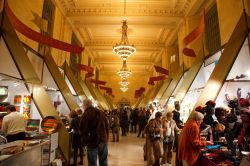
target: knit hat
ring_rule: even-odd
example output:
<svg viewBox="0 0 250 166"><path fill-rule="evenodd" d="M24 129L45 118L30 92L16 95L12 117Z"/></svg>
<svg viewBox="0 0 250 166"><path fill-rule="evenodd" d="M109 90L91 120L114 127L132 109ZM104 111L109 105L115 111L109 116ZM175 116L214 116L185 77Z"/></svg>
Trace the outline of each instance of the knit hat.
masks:
<svg viewBox="0 0 250 166"><path fill-rule="evenodd" d="M207 106L210 105L213 107L215 107L216 104L214 100L210 100L208 101L207 101L205 105Z"/></svg>

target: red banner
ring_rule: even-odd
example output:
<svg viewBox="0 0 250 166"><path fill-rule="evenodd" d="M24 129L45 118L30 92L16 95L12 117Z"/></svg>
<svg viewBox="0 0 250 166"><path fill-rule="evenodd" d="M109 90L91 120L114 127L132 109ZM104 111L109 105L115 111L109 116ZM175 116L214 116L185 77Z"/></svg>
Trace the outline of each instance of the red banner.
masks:
<svg viewBox="0 0 250 166"><path fill-rule="evenodd" d="M88 71L86 72L90 73L93 73L94 69L93 67L82 64L78 64L77 66L78 70Z"/></svg>
<svg viewBox="0 0 250 166"><path fill-rule="evenodd" d="M162 74L169 75L169 71L166 69L159 66L154 65L154 67L156 71L157 72Z"/></svg>
<svg viewBox="0 0 250 166"><path fill-rule="evenodd" d="M137 98L141 96L146 89L144 87L140 87L140 89L135 91L135 96L133 97Z"/></svg>
<svg viewBox="0 0 250 166"><path fill-rule="evenodd" d="M96 84L101 85L105 85L107 83L104 81L97 80L93 79L90 79L90 82Z"/></svg>
<svg viewBox="0 0 250 166"><path fill-rule="evenodd" d="M155 81L150 81L149 79L148 84L151 85L155 85L154 82Z"/></svg>
<svg viewBox="0 0 250 166"><path fill-rule="evenodd" d="M108 94L112 94L112 88L101 86L98 87L102 90L106 90L107 95Z"/></svg>
<svg viewBox="0 0 250 166"><path fill-rule="evenodd" d="M163 74L162 76L150 77L149 82L158 81L165 80L166 78L165 74L164 76Z"/></svg>
<svg viewBox="0 0 250 166"><path fill-rule="evenodd" d="M205 14L204 10L201 14L201 18L198 26L186 36L183 40L183 51L182 51L184 55L191 57L196 57L196 56L195 52L191 49L187 48L187 46L200 36L203 32L205 27L204 16L204 12Z"/></svg>
<svg viewBox="0 0 250 166"><path fill-rule="evenodd" d="M139 91L142 92L144 92L146 89L144 87L140 87Z"/></svg>
<svg viewBox="0 0 250 166"><path fill-rule="evenodd" d="M72 45L47 36L41 34L33 30L21 22L14 14L8 5L8 3L6 3L5 8L6 14L14 28L19 32L30 39L31 39L39 43L50 46L51 47L69 52L75 53L80 55L83 50L83 48L81 47Z"/></svg>
<svg viewBox="0 0 250 166"><path fill-rule="evenodd" d="M87 74L86 72L85 79L86 79L90 77L94 76L93 72L88 72Z"/></svg>

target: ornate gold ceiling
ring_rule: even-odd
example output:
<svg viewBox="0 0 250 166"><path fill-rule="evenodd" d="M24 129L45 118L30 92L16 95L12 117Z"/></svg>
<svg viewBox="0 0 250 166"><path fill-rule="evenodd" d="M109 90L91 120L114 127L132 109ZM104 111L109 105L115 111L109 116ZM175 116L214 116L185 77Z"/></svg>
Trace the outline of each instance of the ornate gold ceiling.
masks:
<svg viewBox="0 0 250 166"><path fill-rule="evenodd" d="M127 64L129 69L131 69L133 73L132 77L138 77L142 75L149 77L152 73L154 64L161 65L161 60L165 47L173 45L177 40L178 29L182 23L185 16L194 14L205 0L126 0L126 17L128 24L128 39L130 44L134 44L137 50L135 54L128 58ZM111 74L115 74L122 66L122 60L116 55L112 51L113 46L121 40L121 22L124 18L124 0L55 0L57 5L63 13L72 26L74 31L80 40L84 42L85 51L92 57L95 64L99 67L101 78ZM141 86L147 85L147 81L141 85L137 83L133 90L133 92ZM114 92L123 93L118 90ZM136 83L131 82L132 85ZM121 98L125 96L120 96Z"/></svg>

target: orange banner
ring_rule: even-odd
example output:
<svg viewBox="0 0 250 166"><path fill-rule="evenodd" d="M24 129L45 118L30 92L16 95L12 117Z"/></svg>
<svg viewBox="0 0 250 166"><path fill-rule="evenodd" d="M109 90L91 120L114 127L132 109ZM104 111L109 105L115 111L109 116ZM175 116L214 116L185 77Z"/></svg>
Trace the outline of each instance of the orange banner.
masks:
<svg viewBox="0 0 250 166"><path fill-rule="evenodd" d="M21 22L14 14L8 5L8 3L6 3L5 8L5 12L14 28L19 32L30 39L31 39L39 43L50 46L51 47L65 51L75 53L80 55L83 50L83 48L81 47L72 45L58 40L41 34L33 30Z"/></svg>

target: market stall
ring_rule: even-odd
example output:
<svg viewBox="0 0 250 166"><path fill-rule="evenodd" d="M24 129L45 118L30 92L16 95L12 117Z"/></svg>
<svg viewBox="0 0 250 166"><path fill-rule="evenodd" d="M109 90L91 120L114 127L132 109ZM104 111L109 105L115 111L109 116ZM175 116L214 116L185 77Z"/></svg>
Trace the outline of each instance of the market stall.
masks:
<svg viewBox="0 0 250 166"><path fill-rule="evenodd" d="M167 79L163 81L162 85L160 86L159 90L156 95L154 99L152 100L155 102L159 102L159 101L163 94L170 84L172 80L171 78L167 78Z"/></svg>
<svg viewBox="0 0 250 166"><path fill-rule="evenodd" d="M219 128L216 124L212 129L209 140L219 145L213 146L207 146L202 152L198 161L198 165L215 165L213 166L222 165L250 165L249 157L250 152L249 109L249 74L250 69L249 64L250 60L249 33L249 26L246 25L246 20L250 18L245 18L243 13L240 19L228 42L223 51L221 56L201 94L196 105L204 106L208 100L215 100L216 107L221 107L225 109L214 110L216 118L214 118L221 127Z"/></svg>
<svg viewBox="0 0 250 166"><path fill-rule="evenodd" d="M194 106L197 101L199 96L204 88L205 85L208 80L218 61L221 55L221 51L217 52L217 53L202 61L201 60L197 62L193 66L188 72L184 80L174 95L176 100L180 102L181 106L180 114L182 122L186 122Z"/></svg>
<svg viewBox="0 0 250 166"><path fill-rule="evenodd" d="M39 75L35 71L32 67L32 65L26 53L13 28L9 22L8 18L4 15L2 23L2 32L0 42L0 47L1 57L0 55L1 86L5 87L6 94L2 101L4 102L8 102L11 104L15 104L17 109L25 114L26 118L43 118L49 116L53 116L58 122L60 124L58 130L60 137L58 141L59 146L66 160L69 160L69 136L67 131L57 113L54 107L51 103L49 98L45 91L45 90L41 83Z"/></svg>
<svg viewBox="0 0 250 166"><path fill-rule="evenodd" d="M51 99L51 101L58 112L62 117L67 116L71 110L75 110L77 107L78 109L81 102L79 98L75 98L72 93L76 93L75 92L72 87L67 85L64 75L64 71L62 69L58 68L53 59L51 55L48 54L44 55L44 57L39 54L27 46L25 46L26 51L29 58L38 76L40 76L41 81L47 93Z"/></svg>
<svg viewBox="0 0 250 166"><path fill-rule="evenodd" d="M172 80L167 88L163 94L159 101L159 105L162 107L164 107L169 100L171 95L176 88L177 85L181 79L183 75L183 67L180 67L174 75L173 74Z"/></svg>
<svg viewBox="0 0 250 166"><path fill-rule="evenodd" d="M82 108L82 102L85 98L86 100L86 96L82 88L75 78L73 73L72 71L66 62L65 62L63 66L62 67L64 75L64 78L71 92L74 96L76 101L80 108Z"/></svg>
<svg viewBox="0 0 250 166"><path fill-rule="evenodd" d="M161 99L159 103L161 107L165 107L167 110L168 111L172 111L172 110L174 107L174 102L176 101L175 96L178 90L184 79L185 79L188 72L189 71L184 72L180 72L184 69L180 69L178 73L179 74L175 76L171 82L168 88L164 93L164 94ZM163 98L164 98L167 97L164 103L161 102L163 102Z"/></svg>

